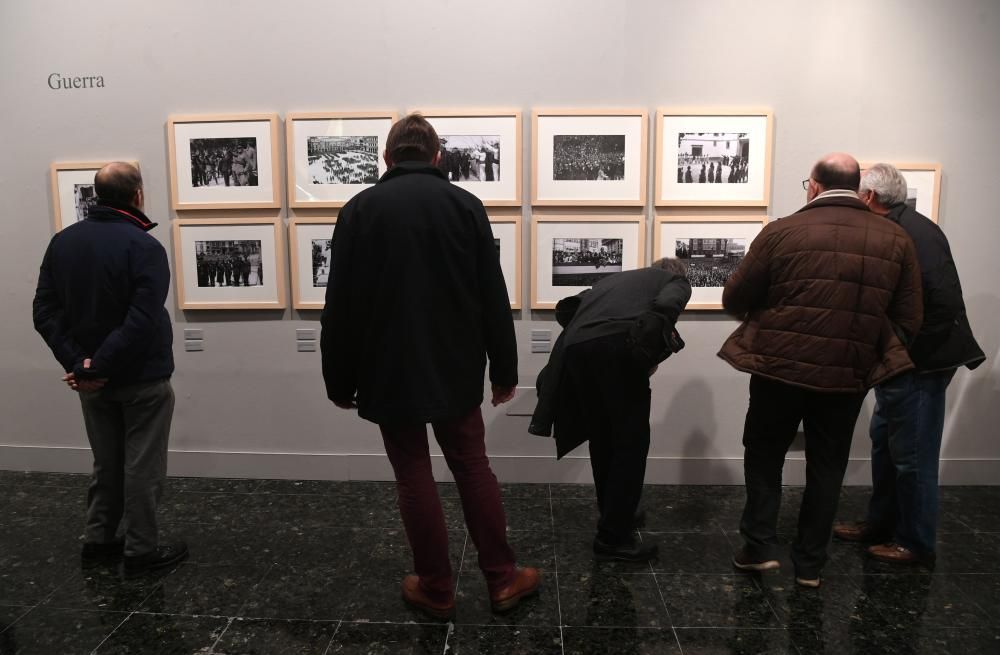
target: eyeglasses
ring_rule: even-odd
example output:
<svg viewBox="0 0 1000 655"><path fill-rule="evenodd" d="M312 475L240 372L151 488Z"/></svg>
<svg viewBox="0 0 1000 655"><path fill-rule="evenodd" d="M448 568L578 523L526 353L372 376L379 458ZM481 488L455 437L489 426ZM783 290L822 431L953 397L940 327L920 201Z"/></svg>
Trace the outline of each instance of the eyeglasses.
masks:
<svg viewBox="0 0 1000 655"><path fill-rule="evenodd" d="M809 186L809 181L810 183L811 178L808 178L802 181L802 187L804 190L808 190Z"/></svg>

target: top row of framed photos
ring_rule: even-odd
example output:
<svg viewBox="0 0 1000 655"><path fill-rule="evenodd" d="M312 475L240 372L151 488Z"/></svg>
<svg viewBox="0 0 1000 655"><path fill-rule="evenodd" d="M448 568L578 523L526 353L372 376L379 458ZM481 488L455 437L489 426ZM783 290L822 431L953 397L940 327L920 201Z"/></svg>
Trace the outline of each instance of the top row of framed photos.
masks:
<svg viewBox="0 0 1000 655"><path fill-rule="evenodd" d="M642 206L646 203L648 114L640 109L541 109L532 111L532 206ZM656 113L655 202L656 206L724 206L765 207L769 205L772 132L772 113L768 110L660 110ZM277 114L170 116L168 126L171 205L176 210L276 208L281 206L281 179L278 146L279 120ZM335 208L376 182L386 170L382 155L389 130L398 115L392 112L311 112L285 116L288 205L293 208ZM486 206L521 206L521 112L516 110L420 111L437 130L441 141L440 167L449 180L478 196Z"/></svg>

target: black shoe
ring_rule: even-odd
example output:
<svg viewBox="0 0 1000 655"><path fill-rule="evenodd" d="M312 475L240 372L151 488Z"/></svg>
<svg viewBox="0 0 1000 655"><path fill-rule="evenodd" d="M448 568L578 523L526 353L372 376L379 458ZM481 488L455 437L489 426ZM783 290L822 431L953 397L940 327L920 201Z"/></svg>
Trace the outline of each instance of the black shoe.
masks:
<svg viewBox="0 0 1000 655"><path fill-rule="evenodd" d="M129 578L137 577L153 571L171 567L185 560L189 554L187 546L184 542L168 545L162 545L152 552L136 556L124 556L123 561L123 569L124 577Z"/></svg>
<svg viewBox="0 0 1000 655"><path fill-rule="evenodd" d="M634 515L633 520L633 529L638 530L644 528L646 525L646 512L642 509L638 509Z"/></svg>
<svg viewBox="0 0 1000 655"><path fill-rule="evenodd" d="M780 562L775 559L761 559L749 556L745 547L735 553L732 562L734 567L738 570L745 572L759 572L776 569L780 568Z"/></svg>
<svg viewBox="0 0 1000 655"><path fill-rule="evenodd" d="M81 564L83 568L90 568L106 564L113 564L120 560L123 556L124 546L124 542L98 543L94 543L88 542L83 544L81 551Z"/></svg>
<svg viewBox="0 0 1000 655"><path fill-rule="evenodd" d="M657 557L659 547L655 544L647 544L636 542L628 544L616 545L608 544L596 537L592 547L597 560L604 561L646 562Z"/></svg>

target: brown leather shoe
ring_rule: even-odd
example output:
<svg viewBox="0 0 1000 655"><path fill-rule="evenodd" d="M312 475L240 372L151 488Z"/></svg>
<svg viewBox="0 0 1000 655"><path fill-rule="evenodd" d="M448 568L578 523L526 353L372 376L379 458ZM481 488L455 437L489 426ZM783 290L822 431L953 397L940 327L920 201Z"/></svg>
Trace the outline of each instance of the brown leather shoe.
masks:
<svg viewBox="0 0 1000 655"><path fill-rule="evenodd" d="M867 522L861 521L847 523L838 523L833 526L833 535L840 540L852 542L872 542L878 540L871 531Z"/></svg>
<svg viewBox="0 0 1000 655"><path fill-rule="evenodd" d="M455 612L455 603L453 599L446 603L436 602L429 598L419 585L419 576L411 574L404 577L402 584L402 596L407 603L433 617L441 619L449 619L453 617Z"/></svg>
<svg viewBox="0 0 1000 655"><path fill-rule="evenodd" d="M934 562L934 554L923 555L896 543L886 543L871 546L866 550L873 558L883 562L901 564L921 564L933 566Z"/></svg>
<svg viewBox="0 0 1000 655"><path fill-rule="evenodd" d="M525 567L516 569L516 576L512 584L496 592L492 593L490 598L493 611L498 612L506 612L517 606L522 599L536 593L540 584L540 573L537 568Z"/></svg>

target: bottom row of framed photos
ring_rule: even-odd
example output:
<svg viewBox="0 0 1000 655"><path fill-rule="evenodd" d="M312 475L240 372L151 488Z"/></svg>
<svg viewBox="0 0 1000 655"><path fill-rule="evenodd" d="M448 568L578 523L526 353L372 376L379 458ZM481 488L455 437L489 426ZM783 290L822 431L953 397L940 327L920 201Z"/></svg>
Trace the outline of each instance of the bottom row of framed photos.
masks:
<svg viewBox="0 0 1000 655"><path fill-rule="evenodd" d="M221 219L176 219L173 228L178 305L181 310L210 309L279 309L287 307L285 275L286 270L283 220L268 218L229 218ZM535 215L531 222L531 309L550 309L561 299L584 290L606 276L646 265L644 216L579 216ZM679 258L686 264L693 292L687 309L704 310L721 309L722 288L766 222L766 217L693 217L657 216L654 227L653 261L665 256ZM334 217L312 218L296 217L289 220L292 304L295 309L322 309L330 273L331 240L337 224ZM512 309L521 309L521 215L498 215L490 218Z"/></svg>

